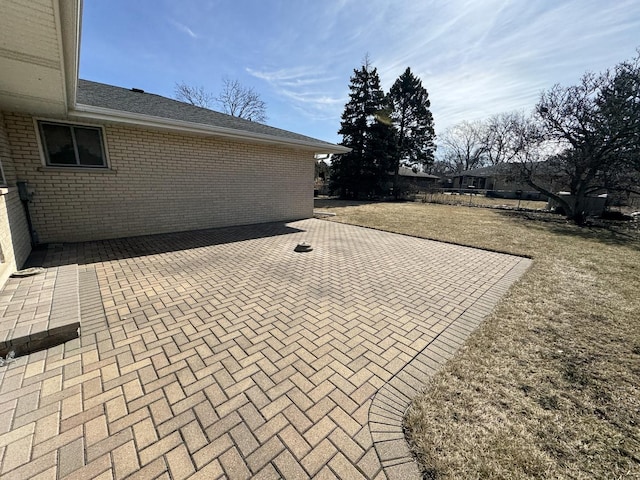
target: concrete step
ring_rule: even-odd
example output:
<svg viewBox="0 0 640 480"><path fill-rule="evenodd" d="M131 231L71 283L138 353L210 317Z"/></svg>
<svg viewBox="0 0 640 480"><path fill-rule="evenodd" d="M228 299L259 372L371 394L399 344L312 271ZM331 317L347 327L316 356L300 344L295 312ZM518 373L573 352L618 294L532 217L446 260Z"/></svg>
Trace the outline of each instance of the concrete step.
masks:
<svg viewBox="0 0 640 480"><path fill-rule="evenodd" d="M69 341L79 337L80 319L79 276L77 263L62 266L46 268L44 272L33 276L9 279L0 292L0 356L4 358L12 352L17 356L24 355Z"/></svg>

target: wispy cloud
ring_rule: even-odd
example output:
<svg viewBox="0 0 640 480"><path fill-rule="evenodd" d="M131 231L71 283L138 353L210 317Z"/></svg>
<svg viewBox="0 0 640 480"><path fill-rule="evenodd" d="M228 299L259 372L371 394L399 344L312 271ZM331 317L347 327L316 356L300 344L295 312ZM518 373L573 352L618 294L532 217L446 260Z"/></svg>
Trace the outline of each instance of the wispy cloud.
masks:
<svg viewBox="0 0 640 480"><path fill-rule="evenodd" d="M421 77L430 94L437 131L463 120L470 120L509 110L531 110L539 97L540 92L556 83L570 84L576 82L585 70L602 70L633 53L634 45L628 45L628 52L612 52L610 44L623 42L625 34L630 37L640 29L638 14L629 16L631 5L629 1L606 4L596 0L555 2L462 2L454 0L430 16L425 16L426 22L421 29L404 29L401 50L391 45L378 49L378 67L386 89L408 65ZM395 22L413 22L409 15L417 12L400 11Z"/></svg>
<svg viewBox="0 0 640 480"><path fill-rule="evenodd" d="M541 91L557 83L573 85L585 71L600 71L634 55L640 43L640 2L636 0L455 0L439 1L337 0L281 2L238 2L234 0L159 2L155 0L111 0L107 2L85 2L83 46L90 46L96 54L83 50L82 72L100 72L93 79L106 81L156 85L158 93L171 93L177 76L187 72L189 82L204 84L214 92L223 74L255 87L269 106L270 123L334 142L348 93L349 78L368 52L379 73L385 91L408 66L421 78L430 95L437 132L462 120L471 120L513 109L531 111ZM130 48L132 55L120 54Z"/></svg>
<svg viewBox="0 0 640 480"><path fill-rule="evenodd" d="M179 22L173 19L169 19L169 23L170 23L177 29L182 32L187 34L190 38L197 39L198 35L190 28L182 23Z"/></svg>
<svg viewBox="0 0 640 480"><path fill-rule="evenodd" d="M269 83L291 87L297 87L322 83L335 79L335 77L329 77L321 76L317 67L295 67L291 68L286 68L270 71L247 68L246 71L255 77L268 81Z"/></svg>
<svg viewBox="0 0 640 480"><path fill-rule="evenodd" d="M284 68L275 70L262 70L247 68L246 72L258 79L265 81L276 94L287 99L301 112L310 118L319 119L327 118L328 114L334 115L344 104L345 98L341 96L336 96L331 84L337 78L324 74L318 66L310 67L297 66L299 67Z"/></svg>

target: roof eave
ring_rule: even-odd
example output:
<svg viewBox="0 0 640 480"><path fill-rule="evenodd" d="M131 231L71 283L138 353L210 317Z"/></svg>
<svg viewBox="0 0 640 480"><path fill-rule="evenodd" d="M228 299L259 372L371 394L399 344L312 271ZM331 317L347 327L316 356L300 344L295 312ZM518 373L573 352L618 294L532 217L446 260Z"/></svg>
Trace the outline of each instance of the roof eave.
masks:
<svg viewBox="0 0 640 480"><path fill-rule="evenodd" d="M74 109L69 112L69 116L80 119L95 120L133 125L192 134L211 135L239 140L298 148L304 150L312 151L317 154L330 153L338 154L351 151L347 148L339 145L285 138L198 123L141 114L88 105L76 104Z"/></svg>

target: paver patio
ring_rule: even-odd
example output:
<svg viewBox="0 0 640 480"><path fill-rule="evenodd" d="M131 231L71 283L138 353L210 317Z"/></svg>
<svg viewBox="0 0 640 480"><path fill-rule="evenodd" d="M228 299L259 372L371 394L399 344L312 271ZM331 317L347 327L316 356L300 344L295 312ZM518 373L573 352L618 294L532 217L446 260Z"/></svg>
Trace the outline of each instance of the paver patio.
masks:
<svg viewBox="0 0 640 480"><path fill-rule="evenodd" d="M400 431L402 412L423 381L450 357L530 263L527 259L314 219L281 224L270 224L59 246L49 250L44 266L50 268L78 264L82 336L65 344L25 356L0 369L0 475L1 479L244 478L419 478ZM304 240L313 246L313 252L296 253L293 248Z"/></svg>

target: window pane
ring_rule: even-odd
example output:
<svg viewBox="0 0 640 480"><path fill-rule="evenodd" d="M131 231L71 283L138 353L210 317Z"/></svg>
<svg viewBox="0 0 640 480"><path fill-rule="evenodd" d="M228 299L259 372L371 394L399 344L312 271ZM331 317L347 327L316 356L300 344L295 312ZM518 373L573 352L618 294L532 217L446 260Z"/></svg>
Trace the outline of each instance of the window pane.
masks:
<svg viewBox="0 0 640 480"><path fill-rule="evenodd" d="M99 129L76 127L74 127L75 137L79 155L79 161L80 165L89 166L105 166L101 141L100 133Z"/></svg>
<svg viewBox="0 0 640 480"><path fill-rule="evenodd" d="M43 123L41 126L43 135L43 139L48 155L48 162L52 165L76 165L75 150L74 152L70 126L47 124Z"/></svg>

